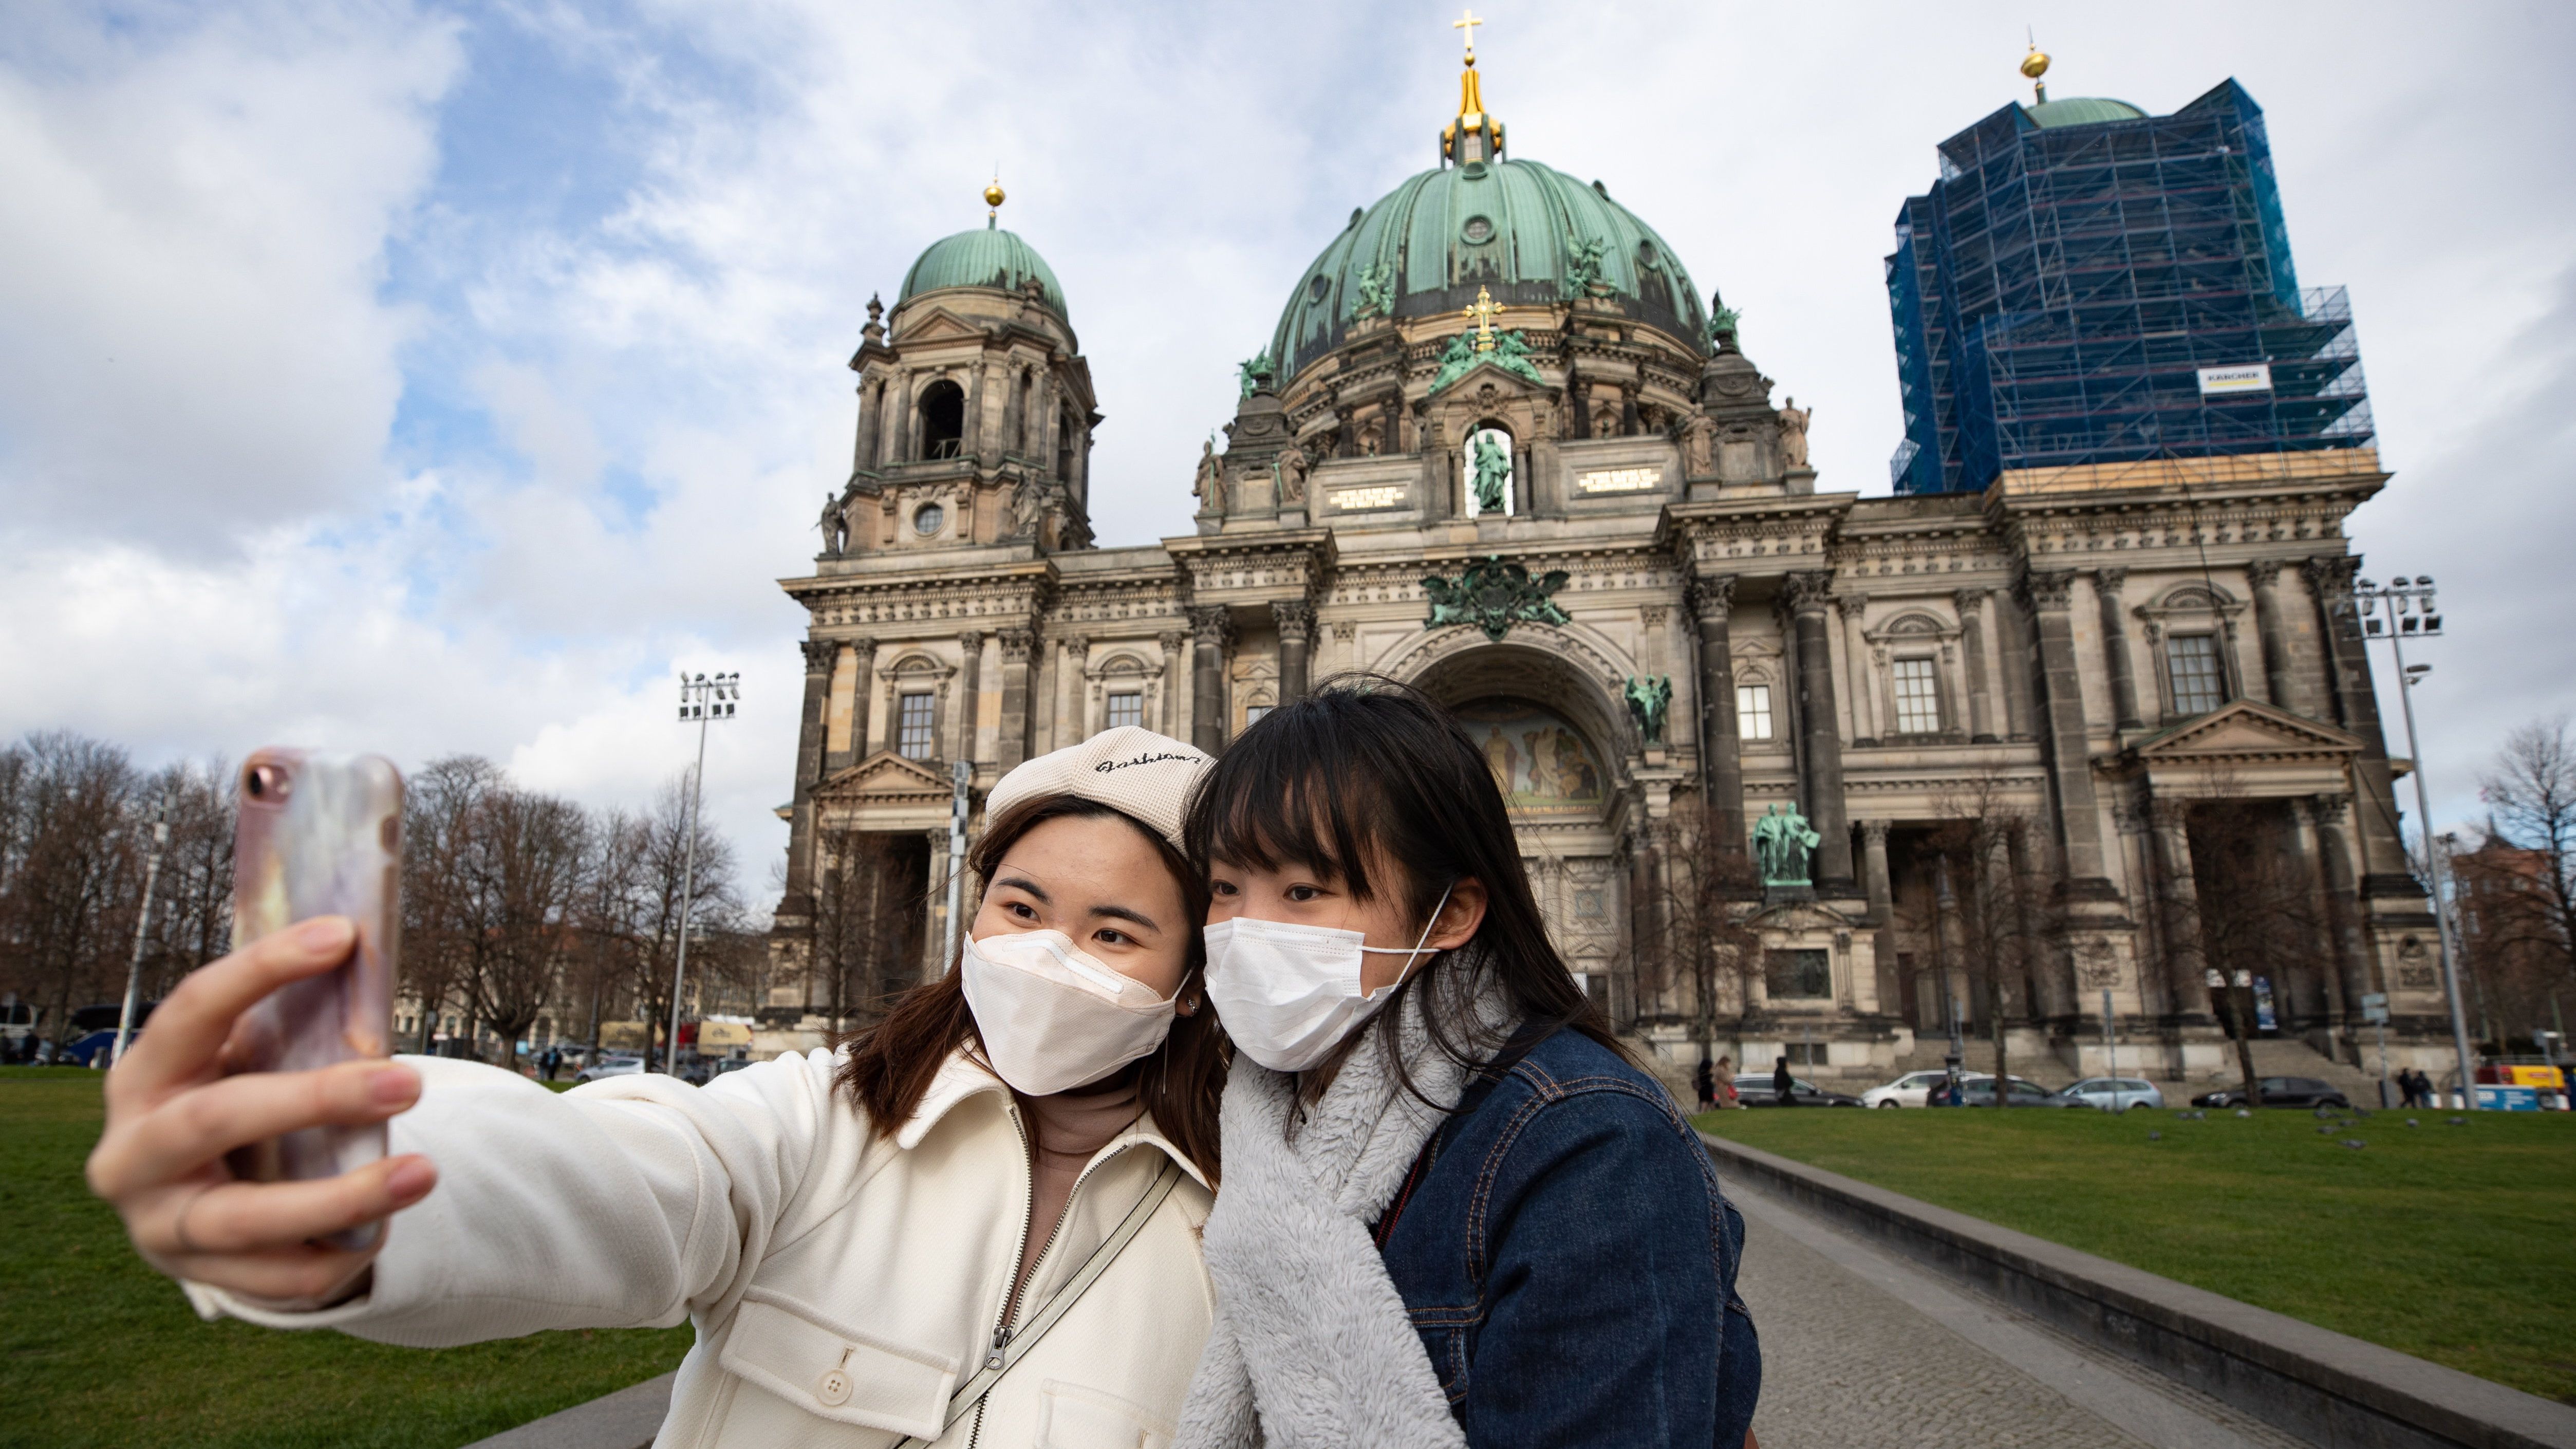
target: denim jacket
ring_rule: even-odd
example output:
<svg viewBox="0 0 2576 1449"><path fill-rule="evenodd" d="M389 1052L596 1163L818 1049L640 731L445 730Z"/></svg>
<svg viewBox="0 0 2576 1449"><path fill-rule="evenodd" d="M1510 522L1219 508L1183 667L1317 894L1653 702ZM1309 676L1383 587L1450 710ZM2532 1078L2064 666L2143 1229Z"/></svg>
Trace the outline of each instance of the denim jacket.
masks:
<svg viewBox="0 0 2576 1449"><path fill-rule="evenodd" d="M1753 1323L1735 1289L1743 1220L1722 1194L1712 1162L1663 1087L1594 1041L1563 1029L1533 1047L1469 1112L1450 1121L1395 1207L1393 1228L1383 1232L1383 1258L1472 1449L1565 1445L1741 1449L1759 1392L1760 1354Z"/></svg>

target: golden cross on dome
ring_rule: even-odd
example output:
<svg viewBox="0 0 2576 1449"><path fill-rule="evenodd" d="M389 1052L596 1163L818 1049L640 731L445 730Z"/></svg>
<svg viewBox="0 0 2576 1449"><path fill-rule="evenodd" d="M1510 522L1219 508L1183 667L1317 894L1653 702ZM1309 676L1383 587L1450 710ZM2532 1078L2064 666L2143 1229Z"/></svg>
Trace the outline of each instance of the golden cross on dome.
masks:
<svg viewBox="0 0 2576 1449"><path fill-rule="evenodd" d="M1493 301L1486 286L1480 285L1478 297L1475 303L1463 309L1463 314L1476 323L1477 351L1492 352L1495 348L1492 319L1504 309Z"/></svg>
<svg viewBox="0 0 2576 1449"><path fill-rule="evenodd" d="M1470 7L1463 10L1462 19L1452 22L1452 27L1460 29L1465 32L1465 47L1467 64L1472 65L1474 60L1473 47L1473 31L1475 27L1489 22L1475 17Z"/></svg>

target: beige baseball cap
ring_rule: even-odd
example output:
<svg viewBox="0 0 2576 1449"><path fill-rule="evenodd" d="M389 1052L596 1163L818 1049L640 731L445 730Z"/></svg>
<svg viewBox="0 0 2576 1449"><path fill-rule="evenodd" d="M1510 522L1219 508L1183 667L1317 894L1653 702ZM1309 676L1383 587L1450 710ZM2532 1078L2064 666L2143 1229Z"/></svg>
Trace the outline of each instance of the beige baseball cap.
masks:
<svg viewBox="0 0 2576 1449"><path fill-rule="evenodd" d="M986 798L987 819L996 818L1024 800L1057 795L1072 796L1108 805L1147 825L1181 850L1183 820L1192 790L1214 761L1211 756L1189 744L1133 725L1108 729L1078 744L1027 761L1005 774Z"/></svg>

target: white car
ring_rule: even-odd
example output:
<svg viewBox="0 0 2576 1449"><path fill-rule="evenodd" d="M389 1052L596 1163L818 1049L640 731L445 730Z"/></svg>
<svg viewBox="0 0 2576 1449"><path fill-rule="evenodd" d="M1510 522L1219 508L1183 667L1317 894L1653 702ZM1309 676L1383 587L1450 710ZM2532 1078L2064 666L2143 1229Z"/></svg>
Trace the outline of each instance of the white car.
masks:
<svg viewBox="0 0 2576 1449"><path fill-rule="evenodd" d="M640 1073L643 1069L642 1058L632 1055L607 1055L577 1074L575 1081L582 1084L608 1077Z"/></svg>
<svg viewBox="0 0 2576 1449"><path fill-rule="evenodd" d="M1862 1095L1863 1105L1873 1108L1925 1107L1927 1092L1945 1076L1944 1070L1935 1069L1911 1072L1891 1082L1865 1091ZM1992 1079L1990 1074L1963 1070L1960 1077L1963 1083Z"/></svg>
<svg viewBox="0 0 2576 1449"><path fill-rule="evenodd" d="M2080 1081L2065 1089L2064 1096L2081 1100L2085 1105L2104 1111L2119 1112L2141 1108L2160 1109L2165 1105L2160 1090L2152 1083L2143 1079L2096 1077Z"/></svg>

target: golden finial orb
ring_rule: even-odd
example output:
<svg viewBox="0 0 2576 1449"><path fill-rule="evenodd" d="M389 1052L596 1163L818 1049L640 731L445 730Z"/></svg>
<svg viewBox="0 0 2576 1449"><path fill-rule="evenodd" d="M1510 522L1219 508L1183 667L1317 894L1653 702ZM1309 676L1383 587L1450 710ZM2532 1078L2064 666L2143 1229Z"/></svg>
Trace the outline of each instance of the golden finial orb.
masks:
<svg viewBox="0 0 2576 1449"><path fill-rule="evenodd" d="M2019 70L2026 77L2036 81L2045 75L2050 65L2050 57L2033 46L2019 66Z"/></svg>
<svg viewBox="0 0 2576 1449"><path fill-rule="evenodd" d="M983 191L982 195L989 207L996 210L1006 199L1006 193L1000 184L996 175Z"/></svg>

